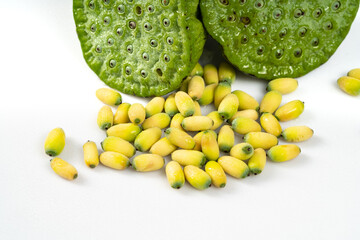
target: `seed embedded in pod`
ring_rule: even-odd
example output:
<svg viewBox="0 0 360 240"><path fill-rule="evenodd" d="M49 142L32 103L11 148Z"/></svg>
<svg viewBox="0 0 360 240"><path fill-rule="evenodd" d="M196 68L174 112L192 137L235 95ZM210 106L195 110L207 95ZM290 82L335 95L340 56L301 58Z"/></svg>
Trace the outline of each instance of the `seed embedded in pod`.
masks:
<svg viewBox="0 0 360 240"><path fill-rule="evenodd" d="M240 0L240 4L243 5L248 1L246 0Z"/></svg>
<svg viewBox="0 0 360 240"><path fill-rule="evenodd" d="M313 13L313 17L318 18L322 15L322 10L320 8L316 8L318 9L315 9Z"/></svg>
<svg viewBox="0 0 360 240"><path fill-rule="evenodd" d="M255 7L258 8L262 8L264 5L264 1L263 0L259 0L255 2Z"/></svg>
<svg viewBox="0 0 360 240"><path fill-rule="evenodd" d="M297 57L301 57L302 53L302 49L300 48L296 48L294 51L294 56Z"/></svg>
<svg viewBox="0 0 360 240"><path fill-rule="evenodd" d="M91 31L94 32L95 32L97 28L96 29L96 24L92 24L90 28Z"/></svg>
<svg viewBox="0 0 360 240"><path fill-rule="evenodd" d="M123 35L123 29L122 28L118 28L116 31L116 32L119 36Z"/></svg>
<svg viewBox="0 0 360 240"><path fill-rule="evenodd" d="M129 66L128 65L125 69L125 71L127 75L131 75L132 71L131 67Z"/></svg>
<svg viewBox="0 0 360 240"><path fill-rule="evenodd" d="M173 38L172 37L168 37L167 39L167 43L170 45L174 44L173 43Z"/></svg>
<svg viewBox="0 0 360 240"><path fill-rule="evenodd" d="M110 2L110 0L103 0L104 4L108 5Z"/></svg>
<svg viewBox="0 0 360 240"><path fill-rule="evenodd" d="M265 47L263 46L259 46L257 50L257 54L259 55L263 55L264 51L265 51Z"/></svg>
<svg viewBox="0 0 360 240"><path fill-rule="evenodd" d="M286 36L287 32L287 28L283 28L279 33L279 37L282 38L284 38Z"/></svg>
<svg viewBox="0 0 360 240"><path fill-rule="evenodd" d="M274 19L280 19L282 15L282 10L278 8L273 11L273 15Z"/></svg>
<svg viewBox="0 0 360 240"><path fill-rule="evenodd" d="M333 26L332 22L328 21L324 24L325 29L327 30L331 30L333 27Z"/></svg>
<svg viewBox="0 0 360 240"><path fill-rule="evenodd" d="M221 4L226 5L230 4L229 3L229 1L227 0L219 0Z"/></svg>
<svg viewBox="0 0 360 240"><path fill-rule="evenodd" d="M339 1L335 1L332 5L332 10L336 11L337 10L340 8L341 4Z"/></svg>
<svg viewBox="0 0 360 240"><path fill-rule="evenodd" d="M296 9L294 13L294 17L296 18L300 18L301 17L305 14L303 10L301 9Z"/></svg>
<svg viewBox="0 0 360 240"><path fill-rule="evenodd" d="M114 40L111 38L110 37L107 41L108 45L113 45L114 44Z"/></svg>
<svg viewBox="0 0 360 240"><path fill-rule="evenodd" d="M265 34L267 31L267 27L266 26L262 26L259 31L260 34Z"/></svg>
<svg viewBox="0 0 360 240"><path fill-rule="evenodd" d="M113 60L113 59L109 61L109 65L112 69L113 68L116 66L116 60Z"/></svg>
<svg viewBox="0 0 360 240"><path fill-rule="evenodd" d="M311 44L313 47L317 47L319 44L319 39L316 37L311 40Z"/></svg>
<svg viewBox="0 0 360 240"><path fill-rule="evenodd" d="M128 45L127 47L127 51L130 53L134 52L133 51L133 46L132 45Z"/></svg>
<svg viewBox="0 0 360 240"><path fill-rule="evenodd" d="M110 23L110 18L109 17L105 17L104 20L104 24L107 25Z"/></svg>
<svg viewBox="0 0 360 240"><path fill-rule="evenodd" d="M167 27L170 25L170 20L166 18L164 19L163 20L163 24L166 28Z"/></svg>
<svg viewBox="0 0 360 240"><path fill-rule="evenodd" d="M143 78L146 78L148 74L145 70L141 70L141 72L140 73Z"/></svg>
<svg viewBox="0 0 360 240"><path fill-rule="evenodd" d="M95 5L93 1L90 1L88 6L89 6L90 9L94 9L95 7Z"/></svg>
<svg viewBox="0 0 360 240"><path fill-rule="evenodd" d="M149 5L147 9L148 9L149 12L154 12L155 9L153 5Z"/></svg>
<svg viewBox="0 0 360 240"><path fill-rule="evenodd" d="M150 45L153 47L157 47L158 45L157 41L153 39L151 40L150 41Z"/></svg>
<svg viewBox="0 0 360 240"><path fill-rule="evenodd" d="M170 57L166 54L164 56L164 60L165 62L169 62L170 61Z"/></svg>
<svg viewBox="0 0 360 240"><path fill-rule="evenodd" d="M249 40L247 36L245 35L243 35L241 39L241 43L244 44L246 44L248 41Z"/></svg>
<svg viewBox="0 0 360 240"><path fill-rule="evenodd" d="M97 45L95 49L96 52L101 53L102 51L102 49L100 45Z"/></svg>
<svg viewBox="0 0 360 240"><path fill-rule="evenodd" d="M162 1L162 5L166 6L169 5L170 1L171 0L162 0L161 3Z"/></svg>
<svg viewBox="0 0 360 240"><path fill-rule="evenodd" d="M305 27L301 27L298 32L298 34L300 37L304 37L305 36L307 32L307 28Z"/></svg>
<svg viewBox="0 0 360 240"><path fill-rule="evenodd" d="M142 56L145 61L149 61L149 57L148 53L143 53L143 55Z"/></svg>
<svg viewBox="0 0 360 240"><path fill-rule="evenodd" d="M117 9L120 14L123 14L125 11L125 6L121 4L119 5L118 5Z"/></svg>
<svg viewBox="0 0 360 240"><path fill-rule="evenodd" d="M147 23L144 24L144 27L146 31L150 31L152 28L151 24L147 22Z"/></svg>
<svg viewBox="0 0 360 240"><path fill-rule="evenodd" d="M136 23L134 21L130 21L129 24L129 28L131 29L135 29L136 27Z"/></svg>
<svg viewBox="0 0 360 240"><path fill-rule="evenodd" d="M275 53L276 58L279 59L283 56L283 50L281 49L277 49Z"/></svg>
<svg viewBox="0 0 360 240"><path fill-rule="evenodd" d="M141 7L140 6L136 6L135 11L137 15L141 15L142 11Z"/></svg>

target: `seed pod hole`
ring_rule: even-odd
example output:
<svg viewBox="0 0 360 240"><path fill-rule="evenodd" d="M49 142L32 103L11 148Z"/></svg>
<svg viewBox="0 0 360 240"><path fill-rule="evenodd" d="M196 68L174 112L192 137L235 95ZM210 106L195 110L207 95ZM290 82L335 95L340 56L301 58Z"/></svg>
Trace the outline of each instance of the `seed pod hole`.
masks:
<svg viewBox="0 0 360 240"><path fill-rule="evenodd" d="M167 43L170 45L174 44L173 43L173 38L172 37L168 37L167 39Z"/></svg>
<svg viewBox="0 0 360 240"><path fill-rule="evenodd" d="M262 26L259 31L260 34L265 34L267 31L267 27L266 26Z"/></svg>
<svg viewBox="0 0 360 240"><path fill-rule="evenodd" d="M110 23L110 18L109 17L105 17L104 20L104 24L107 25Z"/></svg>
<svg viewBox="0 0 360 240"><path fill-rule="evenodd" d="M123 29L122 28L118 28L116 31L116 32L119 36L123 35Z"/></svg>
<svg viewBox="0 0 360 240"><path fill-rule="evenodd" d="M227 0L219 0L221 4L226 5L230 4L229 3L229 1Z"/></svg>
<svg viewBox="0 0 360 240"><path fill-rule="evenodd" d="M335 1L332 5L332 10L336 11L341 7L341 3L339 1Z"/></svg>
<svg viewBox="0 0 360 240"><path fill-rule="evenodd" d="M162 5L166 6L169 5L170 1L171 0L161 0Z"/></svg>
<svg viewBox="0 0 360 240"><path fill-rule="evenodd" d="M127 51L130 53L133 53L133 46L132 45L128 45L127 47Z"/></svg>
<svg viewBox="0 0 360 240"><path fill-rule="evenodd" d="M128 75L129 75L133 72L132 71L131 67L127 66L125 69L125 73Z"/></svg>
<svg viewBox="0 0 360 240"><path fill-rule="evenodd" d="M110 3L110 0L103 0L103 3L107 5Z"/></svg>
<svg viewBox="0 0 360 240"><path fill-rule="evenodd" d="M136 6L135 11L137 15L141 15L142 11L141 7L140 6Z"/></svg>
<svg viewBox="0 0 360 240"><path fill-rule="evenodd" d="M159 68L157 69L156 70L157 74L161 77L163 74L161 69Z"/></svg>
<svg viewBox="0 0 360 240"><path fill-rule="evenodd" d="M157 41L153 39L151 40L150 41L150 45L153 47L157 47L158 45Z"/></svg>
<svg viewBox="0 0 360 240"><path fill-rule="evenodd" d="M294 56L298 58L301 57L302 53L302 49L300 48L296 48L294 51Z"/></svg>
<svg viewBox="0 0 360 240"><path fill-rule="evenodd" d="M141 72L140 73L143 78L146 78L148 74L145 70L141 70Z"/></svg>
<svg viewBox="0 0 360 240"><path fill-rule="evenodd" d="M113 45L114 44L114 40L111 38L110 37L107 41L108 45Z"/></svg>
<svg viewBox="0 0 360 240"><path fill-rule="evenodd" d="M264 5L264 1L262 0L257 0L255 3L255 7L258 8L262 8Z"/></svg>
<svg viewBox="0 0 360 240"><path fill-rule="evenodd" d="M287 30L288 29L284 28L279 32L279 37L282 38L284 38L287 34Z"/></svg>
<svg viewBox="0 0 360 240"><path fill-rule="evenodd" d="M278 8L274 10L273 13L273 18L276 19L280 19L282 15L282 10Z"/></svg>
<svg viewBox="0 0 360 240"><path fill-rule="evenodd" d="M305 14L303 10L301 9L296 9L294 13L294 17L296 18L300 18L301 17Z"/></svg>
<svg viewBox="0 0 360 240"><path fill-rule="evenodd" d="M136 27L136 23L134 21L130 21L129 24L129 28L131 29L135 29Z"/></svg>
<svg viewBox="0 0 360 240"><path fill-rule="evenodd" d="M333 27L333 26L332 22L328 21L324 24L325 29L327 30L331 30Z"/></svg>
<svg viewBox="0 0 360 240"><path fill-rule="evenodd" d="M102 49L100 45L97 45L95 49L96 52L101 53L102 51Z"/></svg>
<svg viewBox="0 0 360 240"><path fill-rule="evenodd" d="M130 3L132 3L134 1L132 0L126 0Z"/></svg>
<svg viewBox="0 0 360 240"><path fill-rule="evenodd" d="M153 5L149 5L147 9L148 9L149 12L154 12L155 9Z"/></svg>
<svg viewBox="0 0 360 240"><path fill-rule="evenodd" d="M165 62L169 62L170 61L170 57L166 54L164 56L164 60Z"/></svg>
<svg viewBox="0 0 360 240"><path fill-rule="evenodd" d="M241 42L242 44L246 44L248 41L249 40L247 35L243 35L241 38Z"/></svg>
<svg viewBox="0 0 360 240"><path fill-rule="evenodd" d="M146 23L145 22L144 27L146 31L150 31L152 28L152 27L150 23Z"/></svg>
<svg viewBox="0 0 360 240"><path fill-rule="evenodd" d="M236 20L236 16L234 15L229 15L227 20L230 21L235 21Z"/></svg>
<svg viewBox="0 0 360 240"><path fill-rule="evenodd" d="M244 25L249 25L251 21L249 17L241 17L240 20Z"/></svg>
<svg viewBox="0 0 360 240"><path fill-rule="evenodd" d="M95 5L93 1L90 1L88 5L90 9L94 9L95 7Z"/></svg>
<svg viewBox="0 0 360 240"><path fill-rule="evenodd" d="M90 28L91 31L94 32L95 32L97 28L96 29L96 24L92 24Z"/></svg>
<svg viewBox="0 0 360 240"><path fill-rule="evenodd" d="M148 53L143 53L142 57L145 61L149 61L149 57Z"/></svg>
<svg viewBox="0 0 360 240"><path fill-rule="evenodd" d="M307 32L307 28L306 27L302 27L298 30L298 34L300 37L304 37L305 36Z"/></svg>
<svg viewBox="0 0 360 240"><path fill-rule="evenodd" d="M319 44L319 39L315 37L315 39L314 37L311 41L311 45L314 47L317 47Z"/></svg>
<svg viewBox="0 0 360 240"><path fill-rule="evenodd" d="M125 11L125 6L121 4L117 6L117 9L120 14L123 14Z"/></svg>
<svg viewBox="0 0 360 240"><path fill-rule="evenodd" d="M284 53L282 49L277 49L275 52L275 56L278 60L279 59L283 56L283 52Z"/></svg>
<svg viewBox="0 0 360 240"><path fill-rule="evenodd" d="M246 0L241 0L238 2L242 5L243 5L248 1Z"/></svg>
<svg viewBox="0 0 360 240"><path fill-rule="evenodd" d="M257 49L257 54L259 55L263 55L264 51L265 51L265 47L263 46L259 46Z"/></svg>
<svg viewBox="0 0 360 240"><path fill-rule="evenodd" d="M113 59L109 61L109 65L112 69L113 68L116 66L116 60L113 60Z"/></svg>
<svg viewBox="0 0 360 240"><path fill-rule="evenodd" d="M322 9L318 8L316 9L315 9L313 13L313 17L318 18L322 15Z"/></svg>
<svg viewBox="0 0 360 240"><path fill-rule="evenodd" d="M167 27L170 25L170 20L166 18L164 19L163 20L163 24L166 28Z"/></svg>

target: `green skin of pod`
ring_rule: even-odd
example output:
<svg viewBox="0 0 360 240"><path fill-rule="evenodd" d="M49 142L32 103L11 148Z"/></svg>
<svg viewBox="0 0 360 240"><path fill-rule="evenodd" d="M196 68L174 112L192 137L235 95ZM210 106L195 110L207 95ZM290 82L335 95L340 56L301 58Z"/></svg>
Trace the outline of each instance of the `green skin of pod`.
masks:
<svg viewBox="0 0 360 240"><path fill-rule="evenodd" d="M330 0L296 0L292 1L260 0L237 1L233 0L202 0L200 5L204 26L211 36L222 45L226 58L241 71L268 80L283 77L299 77L311 71L327 61L336 50L349 31L359 7L359 0L338 1Z"/></svg>
<svg viewBox="0 0 360 240"><path fill-rule="evenodd" d="M185 77L189 75L201 56L206 36L201 22L196 18L199 0L189 1L184 0L174 1L152 1L148 0L138 1L129 1L125 0L115 1L91 0L73 0L73 12L77 33L85 59L88 65L107 85L124 93L145 97L163 95L178 88Z"/></svg>

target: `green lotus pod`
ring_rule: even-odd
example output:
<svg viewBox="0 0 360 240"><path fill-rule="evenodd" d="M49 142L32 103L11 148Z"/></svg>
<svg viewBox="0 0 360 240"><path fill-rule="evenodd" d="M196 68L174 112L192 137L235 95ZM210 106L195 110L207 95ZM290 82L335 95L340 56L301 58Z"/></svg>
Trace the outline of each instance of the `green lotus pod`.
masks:
<svg viewBox="0 0 360 240"><path fill-rule="evenodd" d="M202 52L205 41L205 34L202 24L196 17L199 0L190 1L180 0L160 0L156 1L144 0L139 1L127 0L73 0L73 12L78 36L85 60L89 66L107 85L124 93L145 97L150 96L160 96L178 88L184 78L188 76L198 61Z"/></svg>
<svg viewBox="0 0 360 240"><path fill-rule="evenodd" d="M297 0L289 1L267 0L201 0L200 6L204 25L211 36L222 45L226 58L241 71L268 80L283 77L299 77L311 71L327 61L345 38L356 15L359 5L359 0Z"/></svg>

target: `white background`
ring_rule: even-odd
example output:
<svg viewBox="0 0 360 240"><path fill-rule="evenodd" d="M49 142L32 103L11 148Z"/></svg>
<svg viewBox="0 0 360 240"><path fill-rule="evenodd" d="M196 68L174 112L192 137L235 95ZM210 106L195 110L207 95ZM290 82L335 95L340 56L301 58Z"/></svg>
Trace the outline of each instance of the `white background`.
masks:
<svg viewBox="0 0 360 240"><path fill-rule="evenodd" d="M1 32L0 43L0 199L0 239L216 239L360 239L359 221L360 217L360 97L351 97L340 91L336 84L337 78L346 74L348 70L360 66L360 16L359 13L348 36L330 60L324 65L303 77L299 78L299 88L292 94L284 96L283 102L298 99L305 101L305 112L296 120L287 123L282 126L307 125L315 130L314 138L298 145L303 149L301 155L295 160L279 164L269 162L262 174L241 180L229 177L226 189L211 188L205 191L197 191L187 184L180 191L169 188L164 170L150 173L137 173L131 169L117 171L99 165L96 169L87 169L82 158L82 144L89 139L100 143L106 135L96 125L97 112L102 105L95 96L96 89L105 86L87 66L83 59L72 16L72 1L23 0L19 1L2 1L0 11ZM79 178L72 182L60 178L50 169L49 157L44 154L43 144L48 132L58 126L65 130L67 138L66 147L60 156L74 165L79 170ZM238 78L232 89L242 89L261 101L267 82L253 79L238 72ZM123 95L124 102L148 102L146 100ZM206 113L212 109L202 109Z"/></svg>

